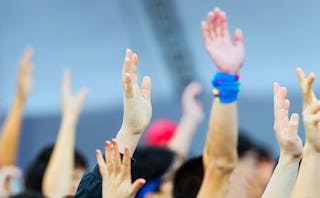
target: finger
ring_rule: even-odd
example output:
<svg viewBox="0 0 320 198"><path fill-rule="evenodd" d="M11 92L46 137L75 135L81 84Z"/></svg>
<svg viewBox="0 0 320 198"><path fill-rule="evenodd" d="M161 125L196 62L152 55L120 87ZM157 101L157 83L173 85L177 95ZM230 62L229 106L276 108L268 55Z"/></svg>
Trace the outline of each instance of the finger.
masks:
<svg viewBox="0 0 320 198"><path fill-rule="evenodd" d="M202 91L202 87L200 83L195 81L194 81L190 83L189 84L185 89L183 93L182 100L187 102L193 100L195 100L197 95L198 96L201 92Z"/></svg>
<svg viewBox="0 0 320 198"><path fill-rule="evenodd" d="M299 67L296 68L296 73L301 86L302 86L303 82L304 84L305 76L304 71Z"/></svg>
<svg viewBox="0 0 320 198"><path fill-rule="evenodd" d="M123 71L122 75L123 73L123 77L124 79L124 75L127 73L131 73L131 58L126 55L123 66L123 70L122 73ZM127 53L128 55L128 52Z"/></svg>
<svg viewBox="0 0 320 198"><path fill-rule="evenodd" d="M308 120L311 120L313 122L319 122L320 120L320 112L315 113L317 114L308 115Z"/></svg>
<svg viewBox="0 0 320 198"><path fill-rule="evenodd" d="M239 47L243 47L244 45L243 37L241 29L236 29L235 32L235 37L234 35L235 41L235 45Z"/></svg>
<svg viewBox="0 0 320 198"><path fill-rule="evenodd" d="M284 107L283 110L284 110L282 119L283 121L284 126L287 126L289 123L289 117L288 117L290 105L290 102L287 98L284 103Z"/></svg>
<svg viewBox="0 0 320 198"><path fill-rule="evenodd" d="M303 113L303 115L310 115L320 110L320 101L315 101L317 102L313 102L310 106L307 107Z"/></svg>
<svg viewBox="0 0 320 198"><path fill-rule="evenodd" d="M208 33L209 33L211 38L214 39L216 38L216 35L214 29L215 25L215 21L214 12L210 12L209 11L207 20L208 24Z"/></svg>
<svg viewBox="0 0 320 198"><path fill-rule="evenodd" d="M82 88L80 92L79 91L77 95L76 96L76 97L81 104L83 104L88 94L88 89L86 88Z"/></svg>
<svg viewBox="0 0 320 198"><path fill-rule="evenodd" d="M308 77L306 81L306 85L305 90L306 88L305 93L310 96L311 96L312 92L312 86L315 79L315 74L312 72L311 72Z"/></svg>
<svg viewBox="0 0 320 198"><path fill-rule="evenodd" d="M33 55L34 52L32 48L28 48L25 50L20 63L22 68L23 67L24 67L29 65L32 59Z"/></svg>
<svg viewBox="0 0 320 198"><path fill-rule="evenodd" d="M133 95L132 78L130 74L131 73L127 73L124 75L123 82L123 86L124 94L126 98L132 98L134 94Z"/></svg>
<svg viewBox="0 0 320 198"><path fill-rule="evenodd" d="M113 171L113 167L112 152L112 146L110 141L106 141L105 148L105 156L107 167L108 173L111 173Z"/></svg>
<svg viewBox="0 0 320 198"><path fill-rule="evenodd" d="M140 178L141 179L138 179L133 183L129 189L128 194L129 192L130 197L133 197L146 182L145 180Z"/></svg>
<svg viewBox="0 0 320 198"><path fill-rule="evenodd" d="M101 151L97 149L96 152L96 156L99 169L100 172L103 178L106 176L107 167L103 158L102 155Z"/></svg>
<svg viewBox="0 0 320 198"><path fill-rule="evenodd" d="M230 39L230 35L228 25L227 16L225 12L222 12L221 17L221 33L224 38L229 39Z"/></svg>
<svg viewBox="0 0 320 198"><path fill-rule="evenodd" d="M293 113L290 118L288 133L291 136L296 137L298 135L299 121L299 115L297 113Z"/></svg>
<svg viewBox="0 0 320 198"><path fill-rule="evenodd" d="M208 46L210 41L212 40L212 38L208 30L208 25L204 20L201 24L202 36L205 46Z"/></svg>
<svg viewBox="0 0 320 198"><path fill-rule="evenodd" d="M137 83L138 81L137 69L138 57L136 53L134 53L131 58L131 70L132 78L134 83Z"/></svg>
<svg viewBox="0 0 320 198"><path fill-rule="evenodd" d="M279 84L275 82L273 86L274 86L274 112L276 116L276 112L280 110L281 106L280 104L281 98L279 96L280 89L280 85Z"/></svg>
<svg viewBox="0 0 320 198"><path fill-rule="evenodd" d="M116 172L120 172L121 170L121 162L119 150L118 144L116 140L114 139L112 140L113 150L113 154L112 152L113 157L114 167Z"/></svg>
<svg viewBox="0 0 320 198"><path fill-rule="evenodd" d="M278 95L280 94L278 94L280 87L278 83L276 82L275 81L273 85L274 91L274 110L275 114L276 112L279 108L278 101L279 103L279 99Z"/></svg>
<svg viewBox="0 0 320 198"><path fill-rule="evenodd" d="M123 160L123 164L125 173L124 174L125 176L129 176L131 173L131 166L130 153L129 149L126 145L124 152Z"/></svg>
<svg viewBox="0 0 320 198"><path fill-rule="evenodd" d="M222 14L220 10L220 9L216 11L215 16L215 28L214 26L215 30L215 33L217 37L222 37L222 24L221 17L222 19L221 14Z"/></svg>
<svg viewBox="0 0 320 198"><path fill-rule="evenodd" d="M69 93L71 90L71 77L70 70L66 69L68 70L65 70L63 75L62 90L63 94Z"/></svg>
<svg viewBox="0 0 320 198"><path fill-rule="evenodd" d="M150 77L148 76L144 76L141 86L141 93L142 97L148 101L150 100L151 94L152 82Z"/></svg>

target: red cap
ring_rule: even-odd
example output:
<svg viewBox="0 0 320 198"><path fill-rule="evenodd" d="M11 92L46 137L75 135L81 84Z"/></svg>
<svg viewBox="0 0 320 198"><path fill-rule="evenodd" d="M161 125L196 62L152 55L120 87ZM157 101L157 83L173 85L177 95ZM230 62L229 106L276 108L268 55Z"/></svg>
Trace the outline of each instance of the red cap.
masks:
<svg viewBox="0 0 320 198"><path fill-rule="evenodd" d="M164 118L160 118L153 122L147 130L146 133L144 140L145 143L150 146L166 146L169 142L170 140L173 136L176 130L177 126L177 125L174 121Z"/></svg>

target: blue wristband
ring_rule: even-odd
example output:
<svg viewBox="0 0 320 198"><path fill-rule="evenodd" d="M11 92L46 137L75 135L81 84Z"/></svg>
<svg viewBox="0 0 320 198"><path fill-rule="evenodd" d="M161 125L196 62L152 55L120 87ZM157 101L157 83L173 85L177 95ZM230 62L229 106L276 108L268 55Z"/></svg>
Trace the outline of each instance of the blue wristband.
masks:
<svg viewBox="0 0 320 198"><path fill-rule="evenodd" d="M222 103L231 103L237 100L238 96L240 83L239 84L240 76L237 74L231 74L219 72L217 72L212 80L212 84L214 88L213 90L213 94L216 100Z"/></svg>

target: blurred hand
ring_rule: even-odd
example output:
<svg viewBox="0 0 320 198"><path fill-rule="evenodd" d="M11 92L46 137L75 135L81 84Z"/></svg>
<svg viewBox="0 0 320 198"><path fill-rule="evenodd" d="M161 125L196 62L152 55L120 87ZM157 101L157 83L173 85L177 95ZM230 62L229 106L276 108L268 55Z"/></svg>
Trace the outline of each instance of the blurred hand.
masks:
<svg viewBox="0 0 320 198"><path fill-rule="evenodd" d="M124 95L124 110L123 121L121 131L132 134L141 134L148 125L151 119L152 112L151 99L150 97L151 93L151 78L148 76L144 76L140 89L138 82L137 69L138 56L129 49L127 49L124 63L123 67L122 80Z"/></svg>
<svg viewBox="0 0 320 198"><path fill-rule="evenodd" d="M182 106L184 114L192 118L192 121L194 121L198 123L202 121L204 118L204 114L201 102L199 100L198 101L196 97L201 94L202 88L200 83L196 82L191 82L184 90L182 98Z"/></svg>
<svg viewBox="0 0 320 198"><path fill-rule="evenodd" d="M88 90L85 88L81 89L77 94L73 94L71 90L71 76L69 71L65 71L64 73L62 85L61 89L62 103L62 109L63 115L68 116L73 116L76 118L80 113L82 109L85 100L88 93Z"/></svg>
<svg viewBox="0 0 320 198"><path fill-rule="evenodd" d="M25 51L21 60L18 74L18 87L17 92L18 90L18 96L22 98L22 99L26 99L30 93L32 89L33 85L33 66L31 62L33 54L33 49L30 48Z"/></svg>
<svg viewBox="0 0 320 198"><path fill-rule="evenodd" d="M226 13L217 8L213 9L215 10L208 13L208 17L206 22L202 22L202 34L206 50L209 55L220 71L226 73L237 73L241 67L244 61L245 51L242 33L240 29L236 29L234 37L235 37L235 43L233 44L230 37Z"/></svg>
<svg viewBox="0 0 320 198"><path fill-rule="evenodd" d="M21 172L19 168L14 166L6 166L0 168L0 197L10 197L8 196L12 195L12 190L10 184L11 180L14 178L20 177L21 176Z"/></svg>
<svg viewBox="0 0 320 198"><path fill-rule="evenodd" d="M105 151L105 155L106 163L103 158L100 150L96 150L96 155L99 168L102 178L103 182L102 183L102 192L103 198L133 198L138 191L145 183L145 179L137 179L132 185L131 178L131 162L130 155L128 147L125 148L125 150L122 161L121 160L117 141L113 140L111 144L108 140L106 143Z"/></svg>
<svg viewBox="0 0 320 198"><path fill-rule="evenodd" d="M296 70L297 75L298 79L299 80L303 95L304 101L303 106L303 110L313 102L317 100L317 99L312 89L312 85L315 79L315 77L314 73L310 73L307 79L305 76L304 71L300 68L298 67Z"/></svg>
<svg viewBox="0 0 320 198"><path fill-rule="evenodd" d="M295 159L300 160L302 156L303 149L303 145L302 141L298 135L299 119L299 115L295 113L291 115L290 120L289 119L288 114L290 107L290 103L288 99L286 99L287 91L285 87L280 87L278 83L274 83L274 129L277 140L280 147L280 151L281 155L285 155L291 158L291 159Z"/></svg>
<svg viewBox="0 0 320 198"><path fill-rule="evenodd" d="M312 104L306 107L303 113L304 125L306 137L306 145L308 148L312 148L313 151L320 152L320 105L320 101L313 101Z"/></svg>

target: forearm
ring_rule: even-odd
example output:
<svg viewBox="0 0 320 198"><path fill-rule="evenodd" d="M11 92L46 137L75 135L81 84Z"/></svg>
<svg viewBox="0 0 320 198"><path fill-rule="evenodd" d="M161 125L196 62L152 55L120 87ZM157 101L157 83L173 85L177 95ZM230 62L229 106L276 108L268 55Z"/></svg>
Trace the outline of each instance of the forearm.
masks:
<svg viewBox="0 0 320 198"><path fill-rule="evenodd" d="M77 116L64 116L62 120L61 126L59 132L49 163L44 176L43 183L43 190L45 195L49 197L62 197L66 195L71 194L72 186L72 174L74 167L74 152L75 136L77 121Z"/></svg>
<svg viewBox="0 0 320 198"><path fill-rule="evenodd" d="M224 198L227 192L228 187L229 183L229 179L231 172L227 174L226 175L224 171L222 171L215 166L214 163L210 163L205 173L205 175L201 185L201 187L197 196L197 198L208 198L206 197Z"/></svg>
<svg viewBox="0 0 320 198"><path fill-rule="evenodd" d="M128 147L130 152L130 156L132 159L132 157L141 137L142 133L139 133L133 134L129 132L124 130L121 128L118 132L116 136L116 139L118 143L119 148L119 152L123 154L124 154L125 147Z"/></svg>
<svg viewBox="0 0 320 198"><path fill-rule="evenodd" d="M184 114L180 121L175 133L173 137L170 141L168 145L168 147L182 157L186 157L188 153L190 148L190 143L191 145L196 130L197 130L200 123L199 121L193 119L192 115Z"/></svg>
<svg viewBox="0 0 320 198"><path fill-rule="evenodd" d="M320 173L319 169L320 165L320 153L316 151L307 143L306 144L304 149L303 158L300 167L298 176L292 195L293 198L296 197L318 197L316 196L320 194L319 184L320 186Z"/></svg>
<svg viewBox="0 0 320 198"><path fill-rule="evenodd" d="M268 184L264 192L263 197L263 198L284 197L282 198L289 197L291 196L296 181L299 167L300 157L299 158L295 158L292 156L287 156L284 154L280 154L279 162L278 163Z"/></svg>
<svg viewBox="0 0 320 198"><path fill-rule="evenodd" d="M0 141L0 166L5 165L15 165L17 157L19 141L21 127L23 112L24 98L20 96L17 94L10 112L9 113L4 123L1 134Z"/></svg>
<svg viewBox="0 0 320 198"><path fill-rule="evenodd" d="M232 171L237 163L237 139L238 134L237 113L237 103L235 102L227 104L223 104L215 101L212 108L211 113L209 124L209 129L205 146L204 151L204 164L206 168L210 162L214 162L216 166L226 171Z"/></svg>

